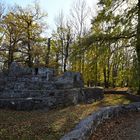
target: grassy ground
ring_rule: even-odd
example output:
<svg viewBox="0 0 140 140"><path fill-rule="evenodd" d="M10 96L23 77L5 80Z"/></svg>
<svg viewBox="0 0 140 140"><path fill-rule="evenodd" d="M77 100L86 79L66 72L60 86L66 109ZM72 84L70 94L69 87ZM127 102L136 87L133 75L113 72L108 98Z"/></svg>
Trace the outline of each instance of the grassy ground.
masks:
<svg viewBox="0 0 140 140"><path fill-rule="evenodd" d="M92 104L81 104L76 106L72 106L62 109L58 109L47 112L43 111L38 111L26 112L20 111L0 110L0 140L29 140L59 140L61 136L62 136L73 128L79 121L95 111L102 107L106 106L122 104L127 104L131 102L132 102L123 95L105 95L105 99Z"/></svg>

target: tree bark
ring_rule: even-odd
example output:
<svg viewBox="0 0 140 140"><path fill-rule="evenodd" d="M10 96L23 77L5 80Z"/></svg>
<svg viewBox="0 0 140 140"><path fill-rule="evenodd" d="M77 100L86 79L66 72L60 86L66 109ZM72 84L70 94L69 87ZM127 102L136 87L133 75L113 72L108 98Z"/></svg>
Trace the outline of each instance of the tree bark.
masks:
<svg viewBox="0 0 140 140"><path fill-rule="evenodd" d="M30 27L31 23L28 23L27 31L28 39L27 45L28 47L28 66L31 67L33 66L32 57L31 43L30 36Z"/></svg>
<svg viewBox="0 0 140 140"><path fill-rule="evenodd" d="M13 60L13 54L14 52L12 44L11 34L10 36L9 49L8 62L8 71L10 68L11 63L15 60Z"/></svg>
<svg viewBox="0 0 140 140"><path fill-rule="evenodd" d="M51 42L51 38L48 38L47 48L48 46L47 50L46 59L46 65L48 66L49 65L50 57L50 50Z"/></svg>
<svg viewBox="0 0 140 140"><path fill-rule="evenodd" d="M140 0L138 0L138 19L137 32L137 38L136 49L138 61L138 91L137 91L139 95L140 93Z"/></svg>

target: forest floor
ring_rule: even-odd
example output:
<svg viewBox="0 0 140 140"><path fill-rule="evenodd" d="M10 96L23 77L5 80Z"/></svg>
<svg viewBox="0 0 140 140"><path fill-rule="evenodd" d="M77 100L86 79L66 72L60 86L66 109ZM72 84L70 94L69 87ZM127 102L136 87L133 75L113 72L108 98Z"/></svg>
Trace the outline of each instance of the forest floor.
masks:
<svg viewBox="0 0 140 140"><path fill-rule="evenodd" d="M0 140L29 140L59 140L62 136L68 132L82 119L86 117L95 111L96 111L102 107L117 105L122 104L126 104L136 101L134 100L129 98L125 95L117 95L107 94L103 100L102 101L98 101L94 103L90 104L81 104L74 106L67 107L62 109L63 108L52 110L48 112L44 110L36 111L24 112L26 111L15 111L0 109Z"/></svg>
<svg viewBox="0 0 140 140"><path fill-rule="evenodd" d="M96 130L91 140L140 140L140 112L132 112L130 113L121 115L120 117L117 117L110 120L107 120L100 125L99 126Z"/></svg>

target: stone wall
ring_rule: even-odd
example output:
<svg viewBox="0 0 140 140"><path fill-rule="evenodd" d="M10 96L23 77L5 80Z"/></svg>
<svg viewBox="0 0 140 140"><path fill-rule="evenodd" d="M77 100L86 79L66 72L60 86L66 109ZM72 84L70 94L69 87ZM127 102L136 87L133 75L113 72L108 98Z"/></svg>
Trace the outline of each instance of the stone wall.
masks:
<svg viewBox="0 0 140 140"><path fill-rule="evenodd" d="M0 107L3 108L9 108L17 110L28 110L39 109L43 108L50 109L58 107L63 107L71 105L75 105L81 103L91 103L91 101L93 102L97 100L101 100L103 97L104 96L103 89L99 88L74 88L76 89L72 89L50 90L18 90L11 92L2 92L0 95Z"/></svg>
<svg viewBox="0 0 140 140"><path fill-rule="evenodd" d="M77 104L83 102L87 103L91 103L97 100L99 100L103 98L103 89L99 88L84 88L84 84L82 76L79 72L66 72L60 76L56 76L54 73L54 70L50 68L42 67L36 69L21 66L21 65L15 62L13 62L10 67L9 74L2 77L0 77L0 107L5 108L10 108L20 110L30 110L34 109L45 108L49 109L54 108L61 106L63 107L65 106Z"/></svg>
<svg viewBox="0 0 140 140"><path fill-rule="evenodd" d="M110 107L106 107L102 109L101 109L97 112L95 112L91 115L84 119L77 125L76 126L73 130L61 138L60 140L89 140L89 139L93 134L94 136L94 133L99 124L103 122L103 120L110 119L117 116L121 115L122 113L126 113L127 111L127 113L131 111L140 111L140 102L136 102L138 103L133 103L128 105L114 106Z"/></svg>

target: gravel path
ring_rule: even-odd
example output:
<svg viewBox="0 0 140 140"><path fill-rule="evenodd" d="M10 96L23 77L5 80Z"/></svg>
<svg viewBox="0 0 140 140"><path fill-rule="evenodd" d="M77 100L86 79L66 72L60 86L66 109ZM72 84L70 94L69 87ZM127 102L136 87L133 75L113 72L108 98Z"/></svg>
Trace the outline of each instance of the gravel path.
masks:
<svg viewBox="0 0 140 140"><path fill-rule="evenodd" d="M137 112L132 112L128 114L124 114L117 118L113 118L112 120L108 120L104 122L99 126L91 139L92 140L140 140L140 111L139 113Z"/></svg>

